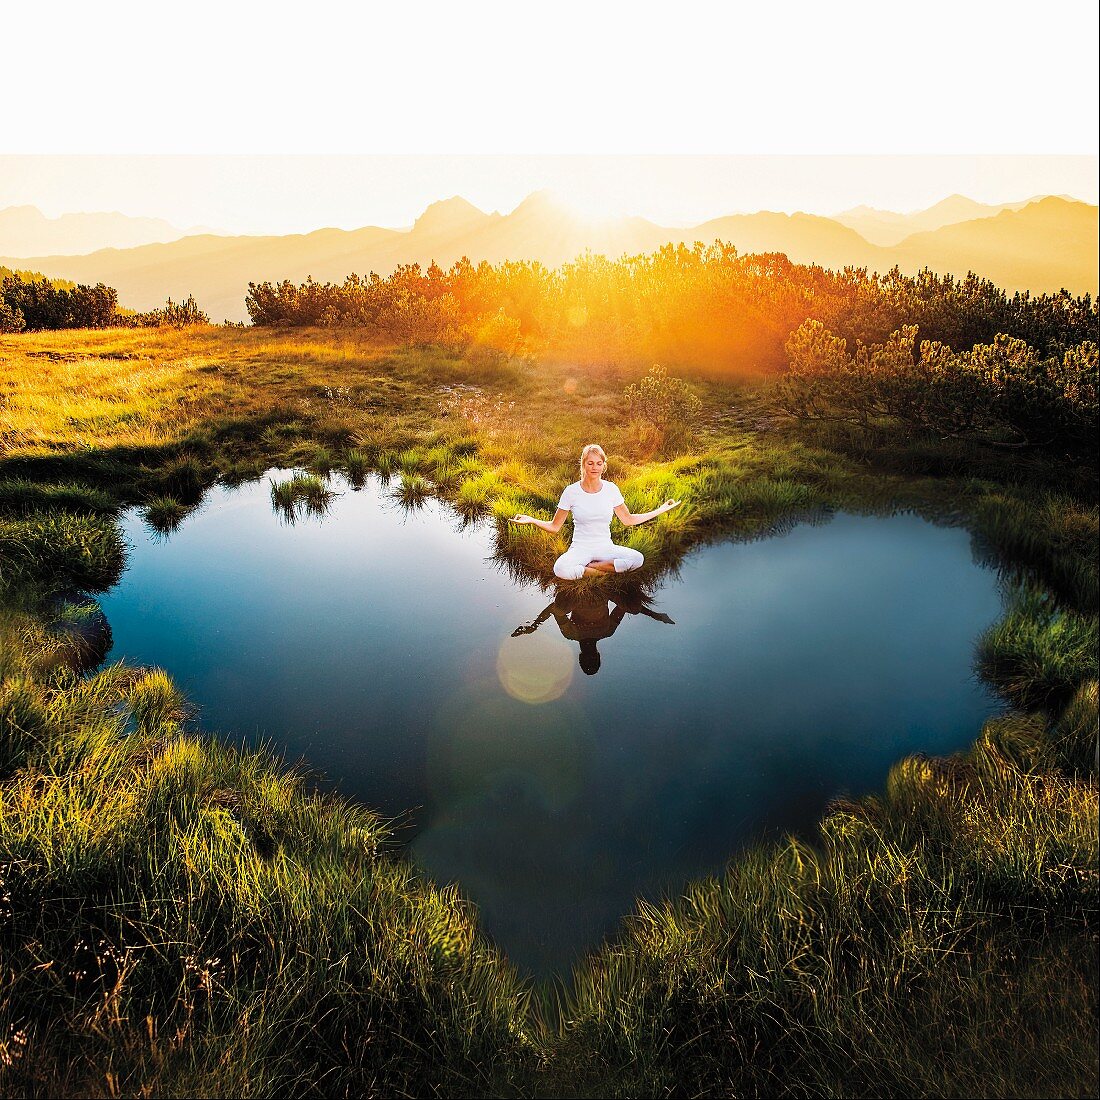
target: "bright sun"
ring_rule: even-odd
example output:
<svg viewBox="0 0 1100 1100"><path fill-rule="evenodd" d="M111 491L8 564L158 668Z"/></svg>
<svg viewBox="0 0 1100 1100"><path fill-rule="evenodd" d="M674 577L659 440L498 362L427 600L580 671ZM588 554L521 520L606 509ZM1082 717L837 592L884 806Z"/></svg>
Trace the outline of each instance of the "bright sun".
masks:
<svg viewBox="0 0 1100 1100"><path fill-rule="evenodd" d="M613 220L627 216L627 212L623 208L623 197L613 191L603 189L574 187L566 188L557 187L551 189L553 197L564 207L583 220L593 222L601 222Z"/></svg>

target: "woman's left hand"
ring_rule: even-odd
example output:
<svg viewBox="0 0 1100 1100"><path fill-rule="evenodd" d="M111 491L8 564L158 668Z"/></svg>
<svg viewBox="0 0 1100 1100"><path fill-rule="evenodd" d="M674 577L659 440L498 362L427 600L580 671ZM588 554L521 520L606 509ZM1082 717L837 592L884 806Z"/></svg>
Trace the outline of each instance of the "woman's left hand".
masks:
<svg viewBox="0 0 1100 1100"><path fill-rule="evenodd" d="M669 499L663 503L661 507L664 512L670 511L681 504L682 501L673 499Z"/></svg>

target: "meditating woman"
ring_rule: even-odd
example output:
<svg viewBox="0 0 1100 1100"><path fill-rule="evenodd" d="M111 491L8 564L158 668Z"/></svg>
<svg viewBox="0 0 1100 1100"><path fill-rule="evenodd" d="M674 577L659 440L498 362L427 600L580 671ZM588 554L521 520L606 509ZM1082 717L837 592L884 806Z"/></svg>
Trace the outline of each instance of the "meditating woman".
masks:
<svg viewBox="0 0 1100 1100"><path fill-rule="evenodd" d="M653 511L635 515L630 512L618 487L602 480L606 464L606 454L598 444L589 444L582 449L580 464L582 479L564 488L553 521L544 521L523 514L512 517L511 522L534 525L551 533L558 533L568 513L572 511L574 527L571 547L555 561L554 572L559 579L574 580L582 576L625 572L639 568L644 563L643 555L636 550L615 545L611 540L610 523L613 514L626 526L634 526L666 513L682 502L669 499Z"/></svg>

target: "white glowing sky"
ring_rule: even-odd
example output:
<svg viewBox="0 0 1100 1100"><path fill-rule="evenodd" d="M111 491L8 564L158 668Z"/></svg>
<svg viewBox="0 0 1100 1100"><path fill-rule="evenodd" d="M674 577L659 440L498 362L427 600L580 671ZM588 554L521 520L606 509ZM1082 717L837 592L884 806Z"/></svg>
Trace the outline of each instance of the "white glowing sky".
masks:
<svg viewBox="0 0 1100 1100"><path fill-rule="evenodd" d="M1064 193L1096 203L1096 157L620 157L199 157L0 157L0 207L33 204L51 217L73 210L119 210L128 214L162 217L183 228L200 225L231 232L294 233L329 226L353 228L371 224L397 227L411 224L430 202L459 194L484 211L509 212L531 191L550 187L562 201L589 215L637 214L664 225L697 224L712 216L764 209L832 214L861 203L901 211L924 208L955 192L990 203L1021 200L1037 194Z"/></svg>
<svg viewBox="0 0 1100 1100"><path fill-rule="evenodd" d="M591 214L638 214L665 224L693 224L719 214L762 209L832 213L861 203L902 211L925 207L956 191L985 202L1015 201L1041 193L1064 193L1097 202L1097 9L1087 1L927 0L917 7L858 0L789 0L775 7L690 0L671 5L648 0L559 0L553 5L516 5L513 0L425 0L410 6L271 0L262 7L196 0L179 10L125 0L57 0L46 9L10 5L1 27L6 86L21 92L0 133L0 207L30 203L52 216L74 210L114 210L238 232L295 232L323 226L407 225L433 200L460 194L484 210L510 211L528 192L550 186Z"/></svg>

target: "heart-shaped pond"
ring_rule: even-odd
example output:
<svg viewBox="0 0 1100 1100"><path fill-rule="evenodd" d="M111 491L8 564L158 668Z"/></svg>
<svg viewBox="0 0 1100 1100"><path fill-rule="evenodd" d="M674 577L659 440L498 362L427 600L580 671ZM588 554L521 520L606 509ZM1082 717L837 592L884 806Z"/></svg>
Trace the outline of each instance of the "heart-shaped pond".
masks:
<svg viewBox="0 0 1100 1100"><path fill-rule="evenodd" d="M833 796L879 790L891 765L909 752L941 754L967 747L998 703L972 673L974 639L1002 613L996 574L976 563L967 531L904 515L883 518L841 515L767 539L697 549L650 600L569 600L517 582L494 561L491 525L462 528L446 508L433 502L407 513L378 482L336 496L325 515L289 524L272 506L269 482L216 489L169 539L154 537L135 511L124 520L133 553L121 584L101 600L115 639L109 659L164 666L199 707L201 725L236 740L265 741L325 774L343 792L399 820L399 834L435 882L456 882L480 907L483 926L516 963L538 976L560 974L613 929L640 897L657 898L704 874L717 873L741 847L772 831L809 831Z"/></svg>

